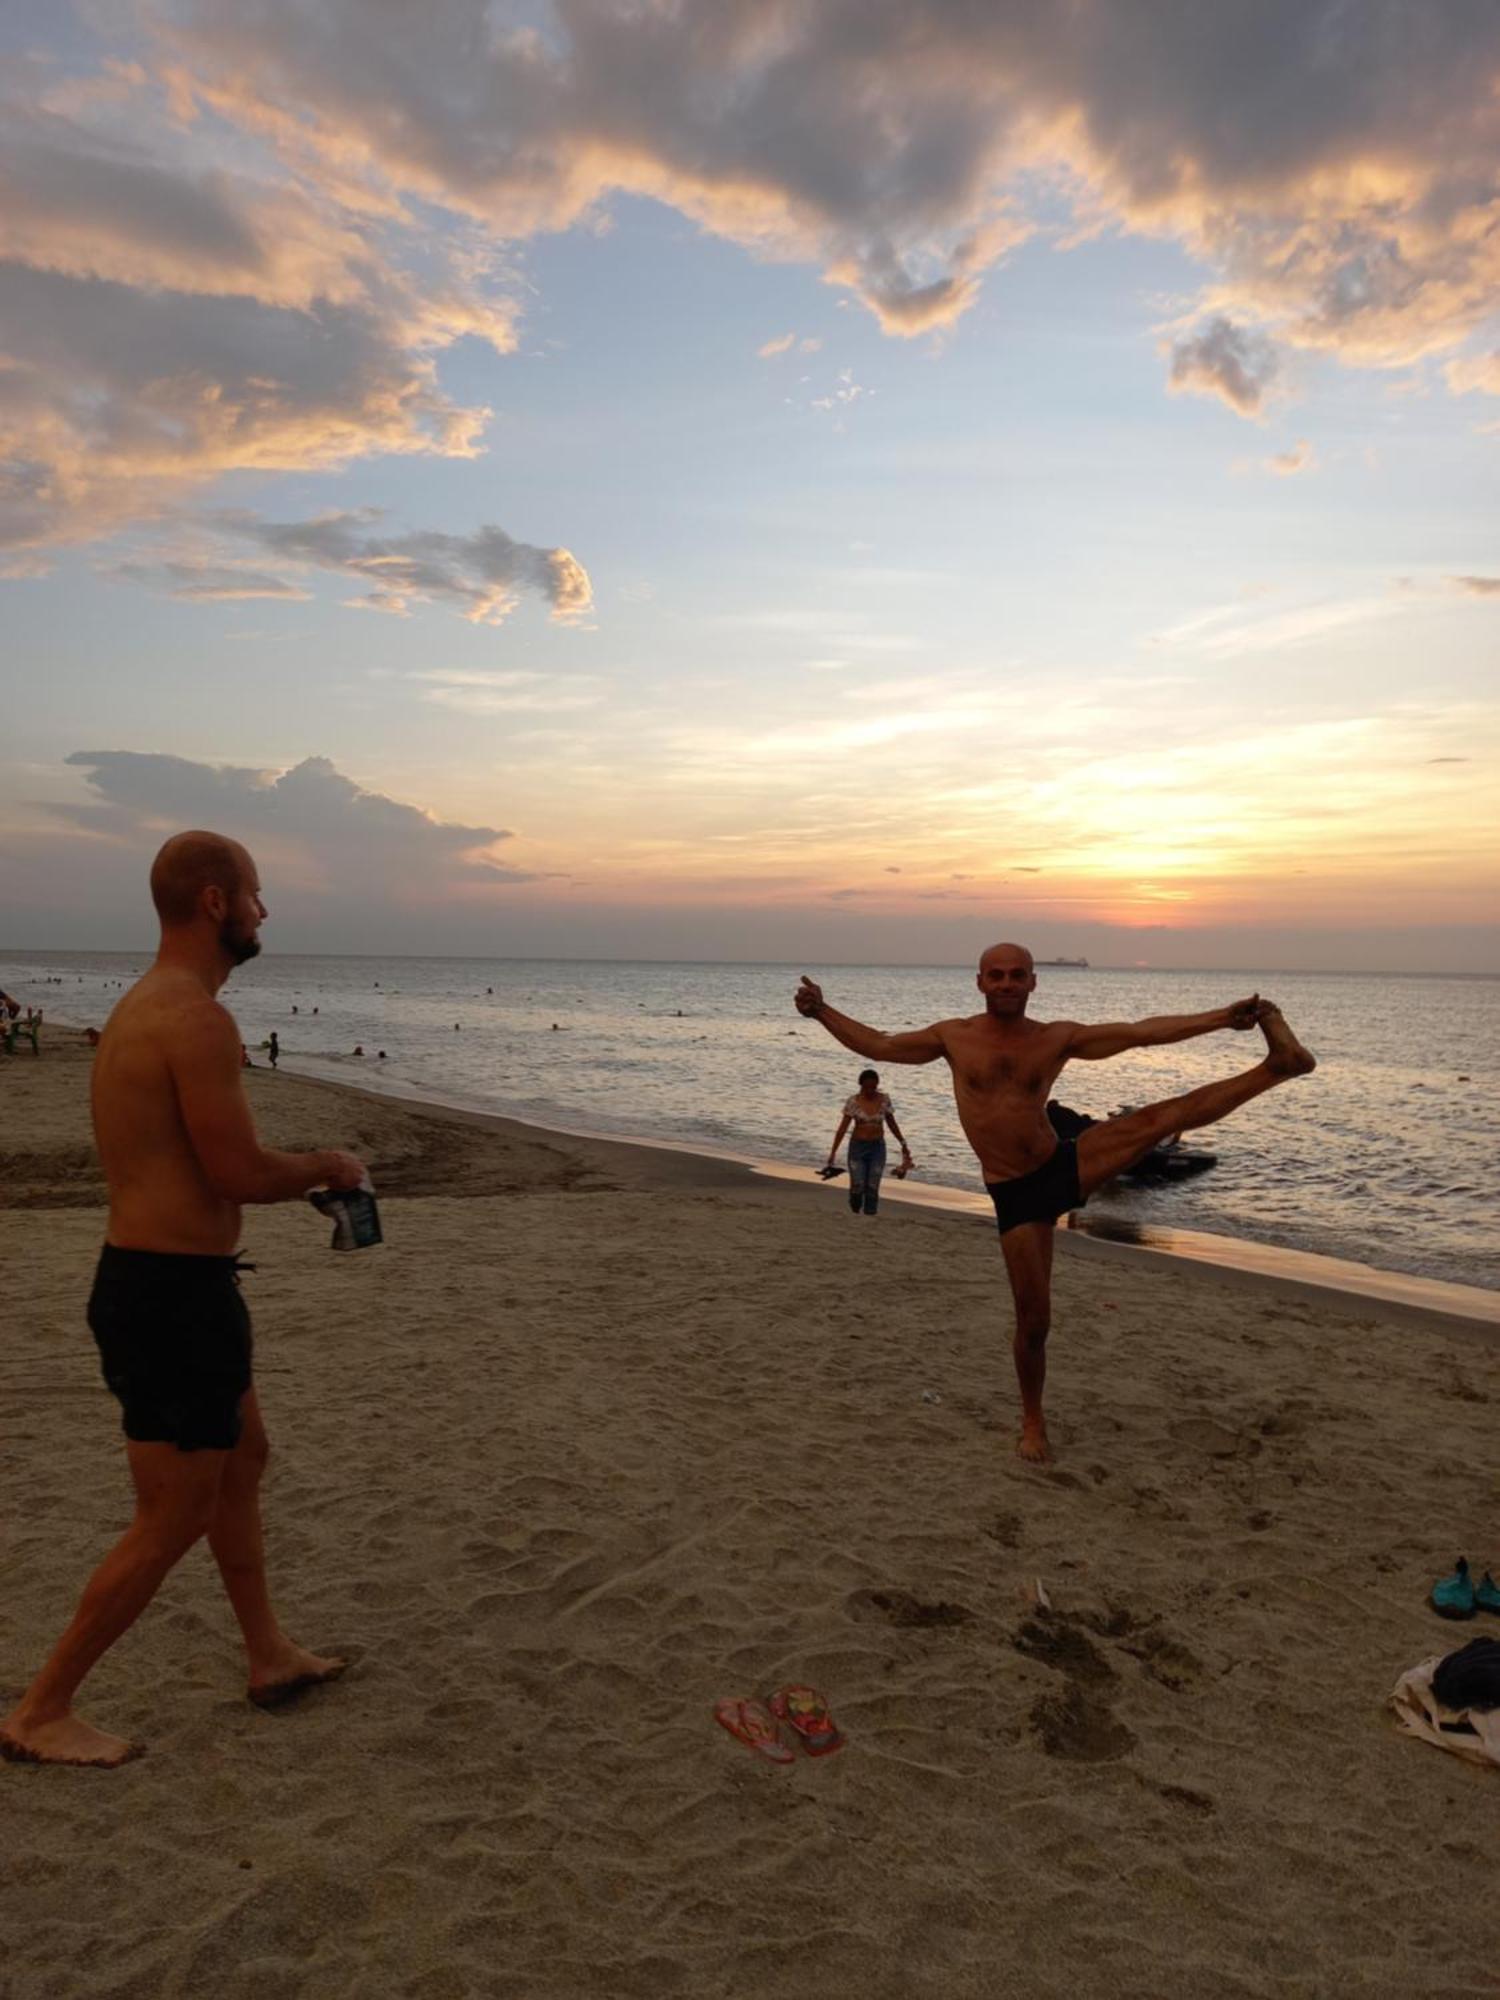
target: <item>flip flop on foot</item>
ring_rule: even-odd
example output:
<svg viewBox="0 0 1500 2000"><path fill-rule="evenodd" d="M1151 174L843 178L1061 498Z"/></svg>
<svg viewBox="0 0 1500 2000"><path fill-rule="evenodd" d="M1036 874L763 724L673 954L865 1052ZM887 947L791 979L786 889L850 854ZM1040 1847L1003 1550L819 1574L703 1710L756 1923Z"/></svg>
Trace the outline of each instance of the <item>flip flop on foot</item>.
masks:
<svg viewBox="0 0 1500 2000"><path fill-rule="evenodd" d="M1500 1614L1500 1587L1496 1583L1491 1573L1487 1570L1478 1584L1474 1586L1474 1598L1477 1608L1492 1613Z"/></svg>
<svg viewBox="0 0 1500 2000"><path fill-rule="evenodd" d="M816 1689L795 1683L782 1689L771 1697L770 1708L773 1715L787 1723L800 1739L807 1754L816 1757L830 1754L842 1748L846 1740L834 1721L825 1699Z"/></svg>
<svg viewBox="0 0 1500 2000"><path fill-rule="evenodd" d="M344 1659L335 1659L296 1673L285 1679L247 1688L247 1698L252 1704L263 1709L279 1708L295 1700L306 1691L336 1680L346 1672L350 1662Z"/></svg>
<svg viewBox="0 0 1500 2000"><path fill-rule="evenodd" d="M1476 1608L1476 1593L1467 1561L1463 1556L1457 1559L1455 1571L1435 1584L1430 1594L1431 1607L1442 1617L1452 1620L1464 1620L1473 1616Z"/></svg>
<svg viewBox="0 0 1500 2000"><path fill-rule="evenodd" d="M715 1704L714 1719L729 1733L755 1753L776 1764L787 1765L795 1761L794 1753L783 1740L772 1716L764 1704L757 1699L723 1698Z"/></svg>

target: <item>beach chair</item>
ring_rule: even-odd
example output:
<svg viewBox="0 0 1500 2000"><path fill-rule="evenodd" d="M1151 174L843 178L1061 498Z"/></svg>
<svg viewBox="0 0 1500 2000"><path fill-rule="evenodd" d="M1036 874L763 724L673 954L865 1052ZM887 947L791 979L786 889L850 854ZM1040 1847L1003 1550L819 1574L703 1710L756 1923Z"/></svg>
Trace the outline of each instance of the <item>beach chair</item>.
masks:
<svg viewBox="0 0 1500 2000"><path fill-rule="evenodd" d="M6 1054L14 1054L19 1039L28 1039L34 1055L39 1055L39 1032L42 1018L38 1015L27 1018L14 1018L5 1024L3 1041L0 1046Z"/></svg>

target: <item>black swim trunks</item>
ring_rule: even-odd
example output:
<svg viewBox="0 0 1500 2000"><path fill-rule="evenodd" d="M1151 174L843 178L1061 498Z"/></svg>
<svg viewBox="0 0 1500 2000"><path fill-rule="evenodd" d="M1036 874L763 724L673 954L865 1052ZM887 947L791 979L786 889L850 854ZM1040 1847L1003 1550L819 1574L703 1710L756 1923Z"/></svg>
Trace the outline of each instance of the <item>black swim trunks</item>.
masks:
<svg viewBox="0 0 1500 2000"><path fill-rule="evenodd" d="M1079 1183L1076 1140L1060 1140L1055 1151L1043 1165L1029 1173L1012 1179L985 1183L995 1206L998 1229L1002 1235L1014 1227L1033 1222L1054 1223L1060 1215L1082 1206L1086 1200Z"/></svg>
<svg viewBox="0 0 1500 2000"><path fill-rule="evenodd" d="M124 1434L133 1441L171 1443L181 1451L233 1449L241 1434L240 1402L253 1383L251 1319L239 1289L237 1258L152 1252L104 1246L87 1310L106 1383L122 1405Z"/></svg>

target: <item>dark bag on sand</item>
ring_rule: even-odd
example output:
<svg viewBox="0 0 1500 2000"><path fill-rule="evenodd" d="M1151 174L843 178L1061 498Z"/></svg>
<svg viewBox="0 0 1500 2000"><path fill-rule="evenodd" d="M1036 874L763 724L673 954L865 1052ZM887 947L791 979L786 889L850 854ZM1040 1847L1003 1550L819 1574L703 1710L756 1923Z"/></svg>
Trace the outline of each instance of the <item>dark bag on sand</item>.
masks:
<svg viewBox="0 0 1500 2000"><path fill-rule="evenodd" d="M1481 1636L1445 1657L1433 1671L1432 1690L1438 1701L1451 1711L1474 1710L1483 1712L1500 1709L1500 1640Z"/></svg>

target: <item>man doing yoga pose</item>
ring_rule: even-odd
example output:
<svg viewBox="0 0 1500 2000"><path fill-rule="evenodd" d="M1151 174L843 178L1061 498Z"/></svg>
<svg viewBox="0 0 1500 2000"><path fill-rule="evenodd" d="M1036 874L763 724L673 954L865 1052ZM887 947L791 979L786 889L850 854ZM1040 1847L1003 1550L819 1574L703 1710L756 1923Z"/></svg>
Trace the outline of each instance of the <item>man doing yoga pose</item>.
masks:
<svg viewBox="0 0 1500 2000"><path fill-rule="evenodd" d="M949 1063L959 1117L994 1203L1015 1309L1014 1356L1024 1412L1019 1454L1041 1464L1051 1457L1042 1405L1055 1221L1173 1134L1213 1123L1265 1091L1315 1068L1315 1059L1299 1042L1274 1004L1256 995L1204 1013L1098 1025L1030 1020L1026 1010L1036 983L1032 954L1020 945L1002 943L985 951L976 976L985 1011L911 1032L886 1034L835 1010L806 974L794 997L798 1013L818 1020L836 1040L855 1053L881 1063L923 1064L942 1058ZM1059 1141L1044 1108L1062 1067L1071 1059L1098 1060L1133 1049L1169 1044L1223 1029L1248 1030L1258 1025L1268 1046L1260 1063L1238 1075L1089 1126L1076 1140Z"/></svg>

